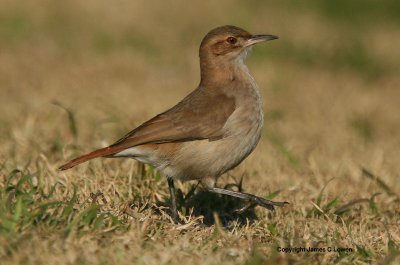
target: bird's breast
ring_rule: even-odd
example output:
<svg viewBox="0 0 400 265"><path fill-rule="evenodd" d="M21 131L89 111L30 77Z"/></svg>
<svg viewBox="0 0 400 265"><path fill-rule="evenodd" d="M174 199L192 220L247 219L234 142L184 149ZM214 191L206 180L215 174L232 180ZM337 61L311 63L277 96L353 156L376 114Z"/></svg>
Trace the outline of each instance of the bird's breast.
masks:
<svg viewBox="0 0 400 265"><path fill-rule="evenodd" d="M232 86L230 93L235 96L235 101L236 109L228 119L224 127L226 131L227 135L237 135L250 138L254 137L259 139L264 122L263 101L257 85L254 79L248 71L243 70L239 76L241 81Z"/></svg>

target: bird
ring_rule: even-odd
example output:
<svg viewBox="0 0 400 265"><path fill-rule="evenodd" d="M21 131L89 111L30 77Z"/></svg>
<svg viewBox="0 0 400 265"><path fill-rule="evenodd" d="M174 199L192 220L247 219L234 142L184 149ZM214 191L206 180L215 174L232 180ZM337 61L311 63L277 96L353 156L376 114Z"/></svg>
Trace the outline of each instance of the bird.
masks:
<svg viewBox="0 0 400 265"><path fill-rule="evenodd" d="M197 180L209 192L231 196L244 200L249 205L259 205L270 210L274 210L274 206L285 206L288 202L274 202L252 194L215 187L218 177L237 166L254 150L262 135L264 122L263 101L258 87L245 62L253 46L258 43L274 40L279 38L271 34L254 35L239 27L230 25L226 25L215 28L208 32L202 40L199 48L200 70L200 82L196 89L190 93L174 106L150 119L128 133L113 144L78 157L59 167L59 170L66 170L97 157L114 158L132 158L142 163L150 164L166 176L171 200L171 211L173 220L179 222L174 181L178 180L182 181Z"/></svg>

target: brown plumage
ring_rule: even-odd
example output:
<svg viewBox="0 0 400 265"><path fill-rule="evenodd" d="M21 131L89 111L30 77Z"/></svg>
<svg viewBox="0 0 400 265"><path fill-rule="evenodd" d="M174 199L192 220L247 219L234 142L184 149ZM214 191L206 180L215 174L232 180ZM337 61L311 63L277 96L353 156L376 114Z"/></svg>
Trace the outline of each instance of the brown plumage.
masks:
<svg viewBox="0 0 400 265"><path fill-rule="evenodd" d="M253 35L244 30L234 26L223 26L210 31L201 42L199 54L200 59L201 79L199 86L175 106L147 121L110 146L79 157L60 167L60 170L65 170L97 157L131 157L141 162L151 164L167 176L172 198L173 210L173 216L177 220L176 204L173 189L173 179L190 180L199 179L205 187L212 192L238 197L259 205L272 209L274 204L281 206L285 203L271 202L249 194L218 189L214 187L216 179L222 174L236 166L252 152L260 139L263 125L263 110L261 97L256 84L244 62L252 45L259 42L276 39L274 35Z"/></svg>

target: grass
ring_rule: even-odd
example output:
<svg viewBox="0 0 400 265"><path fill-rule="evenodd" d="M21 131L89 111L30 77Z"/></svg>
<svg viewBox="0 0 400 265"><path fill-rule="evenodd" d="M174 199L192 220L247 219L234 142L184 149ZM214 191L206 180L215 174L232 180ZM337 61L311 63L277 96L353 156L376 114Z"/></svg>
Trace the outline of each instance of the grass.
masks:
<svg viewBox="0 0 400 265"><path fill-rule="evenodd" d="M188 4L181 1L174 6L167 3L151 4L144 1L121 1L114 5L92 0L74 1L64 2L45 1L39 5L34 1L2 1L0 5L0 256L2 264L207 264L399 264L400 169L398 161L400 142L398 72L400 68L398 4L392 1L335 2L334 6L326 1L293 2L227 1ZM204 192L195 182L177 183L179 208L186 224L174 225L169 216L169 194L165 178L152 168L127 159L97 159L66 172L56 171L58 166L73 156L110 144L135 126L171 106L195 87L199 79L197 51L200 40L209 29L220 24L235 24L256 33L277 34L281 39L255 48L248 62L265 100L265 131L257 148L241 165L220 178L218 186L228 186L278 201L289 201L290 205L272 212L257 207L240 214L234 211L242 206L238 200ZM328 252L333 248L352 248L353 252ZM325 252L306 252L299 248L323 248Z"/></svg>

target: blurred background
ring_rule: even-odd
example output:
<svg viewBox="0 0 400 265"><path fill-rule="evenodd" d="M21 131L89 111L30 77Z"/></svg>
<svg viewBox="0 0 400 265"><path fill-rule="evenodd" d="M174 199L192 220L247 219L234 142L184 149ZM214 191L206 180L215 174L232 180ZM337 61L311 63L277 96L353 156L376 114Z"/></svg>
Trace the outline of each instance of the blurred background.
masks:
<svg viewBox="0 0 400 265"><path fill-rule="evenodd" d="M85 151L111 143L133 127L174 104L196 87L199 81L198 46L203 36L214 27L227 24L237 25L253 33L277 34L281 39L254 48L248 64L258 83L265 101L266 123L266 135L261 142L265 145L257 151L264 169L278 173L284 167L305 170L315 159L320 167L328 167L339 160L350 160L355 164L364 164L391 176L398 175L400 94L399 84L400 52L400 3L396 1L271 1L212 1L187 3L182 1L151 3L147 1L77 1L31 1L1 0L0 6L0 158L16 166L41 153L51 156L51 162L58 163L62 156L62 147L74 144ZM53 102L57 102L73 113L77 129L71 132L67 113Z"/></svg>

